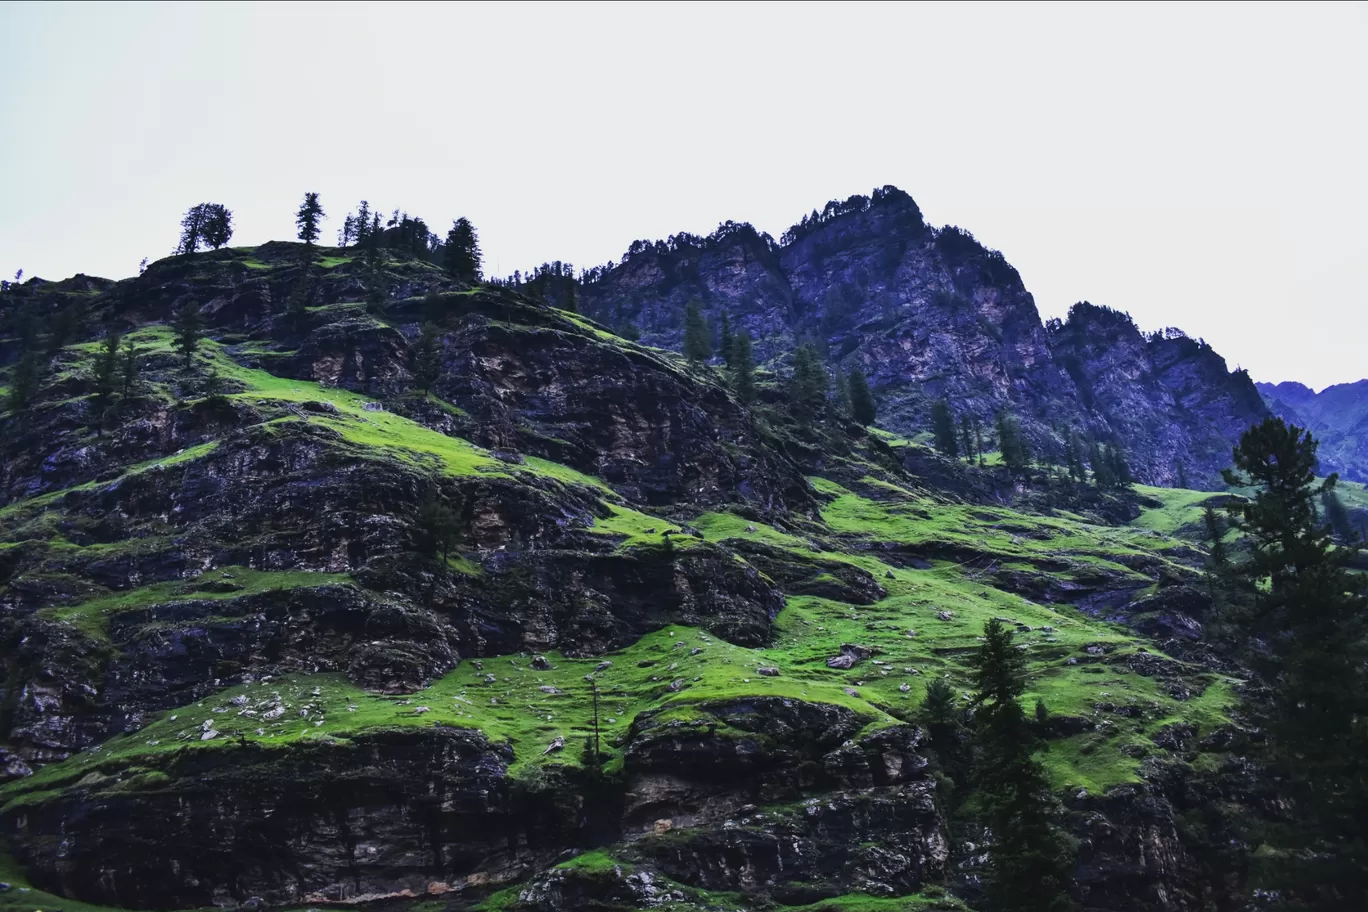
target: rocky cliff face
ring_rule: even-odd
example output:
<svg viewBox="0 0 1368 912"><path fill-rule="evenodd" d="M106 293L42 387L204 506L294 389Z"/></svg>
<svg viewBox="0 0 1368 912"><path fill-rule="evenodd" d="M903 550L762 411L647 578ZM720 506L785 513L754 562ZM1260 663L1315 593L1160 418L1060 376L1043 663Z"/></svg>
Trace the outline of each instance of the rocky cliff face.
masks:
<svg viewBox="0 0 1368 912"><path fill-rule="evenodd" d="M682 235L654 244L638 242L617 267L596 273L579 294L586 312L615 327L634 325L651 344L679 348L685 303L697 299L716 326L723 312L755 339L757 355L778 370L800 340L815 340L836 368L861 367L877 393L882 426L908 434L928 428L930 402L943 397L988 427L1002 409L1018 415L1039 451L1059 455L1068 431L1124 444L1139 478L1157 484L1175 484L1180 474L1195 486L1214 486L1237 433L1267 413L1246 376L1228 371L1223 361L1206 347L1165 338L1151 345L1128 320L1113 327L1087 309L1062 332L1048 333L1015 268L958 227L930 228L910 195L887 186L870 196L834 203L795 226L779 245L745 225L726 224L708 238Z"/></svg>
<svg viewBox="0 0 1368 912"><path fill-rule="evenodd" d="M1339 472L1344 479L1368 484L1368 379L1354 383L1334 385L1316 393L1301 383L1258 384L1258 390L1270 409L1288 421L1311 430L1320 442L1320 456L1323 472Z"/></svg>
<svg viewBox="0 0 1368 912"><path fill-rule="evenodd" d="M21 352L42 345L42 375L32 399L4 413L0 445L0 829L33 898L47 909L74 900L133 909L283 906L376 900L426 909L760 908L891 901L957 910L978 896L986 835L949 780L916 711L929 679L947 679L961 696L974 685L968 660L989 617L1012 624L1049 713L1049 773L1079 844L1073 894L1087 910L1235 908L1243 893L1241 858L1222 855L1240 814L1262 814L1230 706L1239 677L1206 650L1200 551L1151 530L1167 506L1049 478L1023 481L872 433L832 412L809 426L791 421L782 389L764 379L755 406L738 403L719 371L619 337L594 322L494 286L461 287L427 263L273 244L161 261L136 280L29 283L15 296L0 354L12 380ZM647 290L625 313L667 342L666 311L703 286L782 357L794 328L820 327L874 376L911 422L926 395L897 371L985 410L1016 402L1040 435L1055 427L1041 396L1094 422L1174 408L1225 369L1214 356L1143 338L1101 311L1047 334L1010 267L958 236L929 231L907 197L890 193L865 209L826 220L781 249L741 227L719 241L637 254L602 282ZM109 327L136 347L137 377L101 394L95 376ZM1145 394L1100 384L1084 394L1055 354L1066 349L1094 372L1132 371ZM207 315L207 333L187 366L169 323L190 302ZM1218 804L1224 817L1186 826L1193 805ZM430 390L418 387L425 357L438 362ZM70 339L51 328L80 312ZM827 287L867 289L835 302ZM1162 436L1154 448L1196 443ZM1093 351L1090 333L1116 336Z"/></svg>

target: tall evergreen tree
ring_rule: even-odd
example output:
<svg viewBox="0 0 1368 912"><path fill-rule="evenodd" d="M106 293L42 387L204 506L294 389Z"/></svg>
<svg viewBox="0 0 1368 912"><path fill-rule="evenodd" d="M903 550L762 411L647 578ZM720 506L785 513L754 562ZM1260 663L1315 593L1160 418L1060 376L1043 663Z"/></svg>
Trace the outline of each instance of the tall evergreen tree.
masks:
<svg viewBox="0 0 1368 912"><path fill-rule="evenodd" d="M25 349L14 369L10 381L7 399L7 408L14 412L21 412L27 409L41 386L42 360L36 346L31 345Z"/></svg>
<svg viewBox="0 0 1368 912"><path fill-rule="evenodd" d="M997 430L1000 450L1004 464L1013 471L1019 471L1029 466L1031 458L1029 445L1016 418L1003 411L997 417Z"/></svg>
<svg viewBox="0 0 1368 912"><path fill-rule="evenodd" d="M954 415L948 402L944 399L938 399L932 404L931 413L932 432L936 449L946 456L952 458L957 458L959 454L959 449Z"/></svg>
<svg viewBox="0 0 1368 912"><path fill-rule="evenodd" d="M1070 478L1075 481L1081 482L1086 480L1086 470L1083 464L1082 453L1082 445L1077 433L1070 429L1066 438L1066 465Z"/></svg>
<svg viewBox="0 0 1368 912"><path fill-rule="evenodd" d="M455 220L447 235L444 247L444 267L454 277L460 281L472 284L479 282L482 274L482 256L475 228L468 219L462 217Z"/></svg>
<svg viewBox="0 0 1368 912"><path fill-rule="evenodd" d="M1331 530L1317 520L1313 498L1335 488L1337 475L1316 482L1318 442L1305 430L1272 416L1245 432L1233 454L1234 468L1222 472L1228 485L1255 488L1253 498L1228 506L1234 525L1243 533L1251 554L1236 570L1250 596L1235 618L1248 647L1245 658L1269 686L1270 698L1247 706L1271 735L1271 756L1306 819L1292 857L1298 860L1283 873L1289 888L1301 895L1305 906L1328 909L1368 907L1368 708L1368 579L1347 569L1355 550L1334 545Z"/></svg>
<svg viewBox="0 0 1368 912"><path fill-rule="evenodd" d="M183 306L177 313L174 323L177 347L184 359L184 369L189 369L201 339L204 322L198 303L190 302Z"/></svg>
<svg viewBox="0 0 1368 912"><path fill-rule="evenodd" d="M793 373L790 382L790 399L795 413L801 423L808 424L826 407L829 380L815 347L810 343L799 344L795 353Z"/></svg>
<svg viewBox="0 0 1368 912"><path fill-rule="evenodd" d="M873 424L877 415L877 405L867 380L861 369L857 366L850 371L848 377L852 416L860 425L868 426Z"/></svg>
<svg viewBox="0 0 1368 912"><path fill-rule="evenodd" d="M744 329L735 335L733 361L731 366L733 387L739 400L745 405L753 403L756 397L756 390L751 340L748 332Z"/></svg>
<svg viewBox="0 0 1368 912"><path fill-rule="evenodd" d="M440 337L435 326L429 323L423 327L414 352L413 367L416 384L426 395L440 376L442 351Z"/></svg>
<svg viewBox="0 0 1368 912"><path fill-rule="evenodd" d="M1064 912L1072 907L1066 891L1069 874L1069 853L1065 838L1053 822L1051 795L1043 769L1033 756L1039 740L1019 702L1025 687L1025 655L1013 645L1013 633L995 618L985 625L983 642L974 660L977 688L974 696L975 756L975 784L991 833L988 885L991 908L997 912Z"/></svg>
<svg viewBox="0 0 1368 912"><path fill-rule="evenodd" d="M93 404L96 411L96 426L97 432L102 428L105 415L112 409L119 384L119 359L121 335L118 331L111 328L106 336L103 348L96 359L93 372L94 388Z"/></svg>
<svg viewBox="0 0 1368 912"><path fill-rule="evenodd" d="M311 245L320 237L319 223L325 214L319 200L319 194L315 192L306 192L304 199L296 215L296 222L298 230L298 238L307 245Z"/></svg>
<svg viewBox="0 0 1368 912"><path fill-rule="evenodd" d="M940 677L929 681L924 699L918 713L918 722L925 728L943 771L961 789L966 786L969 775L969 761L963 711L958 705L954 692L948 682Z"/></svg>
<svg viewBox="0 0 1368 912"><path fill-rule="evenodd" d="M970 415L962 413L959 420L959 445L960 453L966 460L972 464L974 455Z"/></svg>
<svg viewBox="0 0 1368 912"><path fill-rule="evenodd" d="M695 363L706 362L711 355L710 334L699 303L695 298L686 304L684 328L683 352L688 360Z"/></svg>
<svg viewBox="0 0 1368 912"><path fill-rule="evenodd" d="M835 369L833 378L834 386L832 403L836 411L841 414L853 417L853 409L849 377L845 372Z"/></svg>
<svg viewBox="0 0 1368 912"><path fill-rule="evenodd" d="M727 366L730 368L734 354L734 336L730 324L729 316L725 308L720 315L720 324L718 344L718 351Z"/></svg>
<svg viewBox="0 0 1368 912"><path fill-rule="evenodd" d="M131 337L125 337L121 358L120 374L121 378L121 395L125 401L136 397L139 389L142 367L142 363L145 353L143 349L135 343Z"/></svg>
<svg viewBox="0 0 1368 912"><path fill-rule="evenodd" d="M1089 463L1091 468L1094 483L1097 487L1105 489L1113 487L1115 483L1115 478L1112 469L1112 462L1106 455L1103 447L1094 439L1090 444L1089 451Z"/></svg>
<svg viewBox="0 0 1368 912"><path fill-rule="evenodd" d="M444 563L449 557L451 549L458 543L459 521L456 512L441 499L439 494L435 492L423 501L415 518L418 551L430 557L440 557Z"/></svg>

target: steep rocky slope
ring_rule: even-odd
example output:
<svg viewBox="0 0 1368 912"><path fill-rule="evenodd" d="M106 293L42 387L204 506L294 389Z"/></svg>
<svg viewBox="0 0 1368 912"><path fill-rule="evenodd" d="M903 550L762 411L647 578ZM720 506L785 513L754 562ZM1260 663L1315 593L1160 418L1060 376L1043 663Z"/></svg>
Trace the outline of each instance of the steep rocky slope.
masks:
<svg viewBox="0 0 1368 912"><path fill-rule="evenodd" d="M462 287L422 261L389 257L374 271L347 250L302 265L299 245L269 244L160 261L136 280L30 283L10 302L43 322L78 307L82 331L51 351L41 391L24 411L6 413L0 443L0 750L0 830L12 856L0 910L107 904L132 909L355 903L459 909L963 908L977 898L984 834L931 763L934 749L915 717L928 680L944 676L963 694L984 621L1006 617L1030 659L1032 699L1048 705L1046 764L1078 843L1074 892L1083 909L1234 909L1246 887L1243 857L1229 850L1232 819L1262 812L1267 790L1239 753L1243 735L1228 711L1242 676L1205 648L1201 553L1178 537L1205 494L1154 490L1113 497L1044 473L1024 480L942 459L911 441L827 416L811 429L790 423L781 391L764 376L758 405L741 407L716 371L620 338L589 320L490 286ZM90 388L107 326L144 349L142 378L103 413ZM1029 359L1051 356L1043 329L1026 318L998 344L1020 354L1019 374L977 378L983 389L1075 388ZM207 336L186 368L168 324L191 301L207 315ZM438 327L441 371L427 394L414 381L422 322ZM444 553L425 507L441 501L455 514L453 547ZM935 240L905 210L890 223L932 259ZM1025 308L983 286L975 308ZM9 337L2 355L12 378L21 340ZM763 243L747 271L776 266Z"/></svg>
<svg viewBox="0 0 1368 912"><path fill-rule="evenodd" d="M1229 371L1223 360L1203 344L1176 338L1145 339L1127 319L1100 319L1098 308L1084 307L1054 332L1048 332L1019 276L1005 259L956 227L929 227L910 195L887 187L815 211L777 243L746 225L727 222L710 236L677 235L664 242L636 242L617 266L595 271L578 295L587 313L614 327L635 326L651 344L679 348L686 302L696 299L716 326L725 310L733 324L750 332L762 360L782 360L800 340L815 340L836 367L860 366L877 392L884 426L909 435L928 428L930 403L941 396L990 427L999 410L1018 414L1039 451L1061 455L1068 430L1125 445L1139 477L1151 483L1216 487L1236 433L1267 412L1245 373Z"/></svg>
<svg viewBox="0 0 1368 912"><path fill-rule="evenodd" d="M1334 385L1316 393L1301 383L1257 384L1258 391L1272 411L1286 420L1310 429L1320 441L1320 458L1323 471L1340 473L1343 478L1368 484L1368 379L1354 383Z"/></svg>

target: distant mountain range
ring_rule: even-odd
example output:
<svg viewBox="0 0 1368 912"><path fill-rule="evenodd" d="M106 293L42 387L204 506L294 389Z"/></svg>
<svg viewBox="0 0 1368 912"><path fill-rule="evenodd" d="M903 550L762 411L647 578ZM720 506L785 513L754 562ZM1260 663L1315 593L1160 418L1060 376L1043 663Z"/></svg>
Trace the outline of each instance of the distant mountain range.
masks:
<svg viewBox="0 0 1368 912"><path fill-rule="evenodd" d="M1327 472L1338 472L1345 479L1368 483L1368 379L1355 382L1335 385L1316 393L1299 382L1284 382L1276 384L1258 383L1257 389L1271 410L1286 420L1307 428L1320 440L1320 454L1322 469Z"/></svg>

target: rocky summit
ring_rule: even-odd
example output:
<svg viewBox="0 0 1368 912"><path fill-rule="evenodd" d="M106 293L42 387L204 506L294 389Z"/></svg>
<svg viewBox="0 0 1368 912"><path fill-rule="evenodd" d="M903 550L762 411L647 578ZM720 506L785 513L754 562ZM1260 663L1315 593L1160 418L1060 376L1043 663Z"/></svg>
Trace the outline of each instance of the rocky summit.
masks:
<svg viewBox="0 0 1368 912"><path fill-rule="evenodd" d="M1243 910L1258 883L1256 831L1283 821L1278 785L1249 754L1261 735L1235 708L1251 672L1211 643L1212 601L1201 511L1239 495L1214 490L1237 434L1268 413L1253 384L1205 345L1174 332L1145 337L1124 314L1080 304L1063 323L1043 324L1014 269L963 231L927 227L910 196L890 187L814 213L777 243L744 225L634 247L622 262L568 286L577 302L515 285L463 281L410 252L276 243L171 256L132 279L30 280L7 291L1 356L10 386L0 443L0 841L0 910L380 907L386 910L981 910L993 839L968 768L968 720L986 624L1005 632L1024 665L1029 724L1069 848L1067 891L1079 910ZM989 423L1010 408L1037 453L1061 452L1071 430L1124 446L1139 481L1187 488L1092 484L1052 465L1006 466L993 450L969 462L939 454L923 437L936 399ZM796 411L785 383L797 340L817 338L830 364L864 367L879 407L877 427L865 427L834 401L808 415ZM727 369L678 355L688 301L750 333L759 363L753 396L739 396Z"/></svg>

